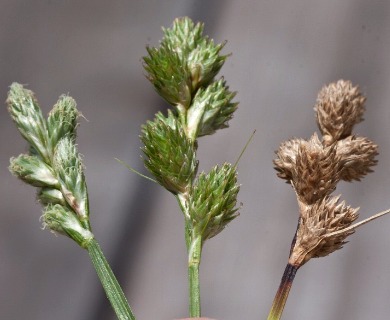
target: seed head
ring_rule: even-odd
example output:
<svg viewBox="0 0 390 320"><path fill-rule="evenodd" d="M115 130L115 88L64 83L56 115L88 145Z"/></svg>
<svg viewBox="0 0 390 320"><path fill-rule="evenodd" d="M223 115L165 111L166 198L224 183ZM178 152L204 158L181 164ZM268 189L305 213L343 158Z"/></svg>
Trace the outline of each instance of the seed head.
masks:
<svg viewBox="0 0 390 320"><path fill-rule="evenodd" d="M348 229L343 233L331 234L344 229L350 226L358 218L357 209L346 206L344 202L339 203L339 197L328 197L328 196L312 205L300 205L300 221L297 233L296 241L290 257L290 263L297 266L301 266L313 257L324 257L341 248L345 243L346 237L355 231Z"/></svg>
<svg viewBox="0 0 390 320"><path fill-rule="evenodd" d="M342 170L340 176L341 180L350 181L356 180L359 181L367 174L374 171L371 168L379 162L375 158L378 154L378 146L367 138L363 137L350 136L337 142L337 153L342 163Z"/></svg>
<svg viewBox="0 0 390 320"><path fill-rule="evenodd" d="M303 139L294 138L290 140L286 141L281 144L276 152L277 158L273 162L275 166L274 168L277 172L278 177L286 180L289 184L292 178L292 173L296 163L296 159L298 152L300 144L305 142Z"/></svg>
<svg viewBox="0 0 390 320"><path fill-rule="evenodd" d="M276 152L277 158L273 161L279 177L292 184L295 190L299 206L299 223L293 247L291 251L289 263L297 267L301 266L313 257L323 257L341 248L346 243L345 238L354 232L357 227L390 212L390 210L380 213L353 225L351 224L358 218L357 209L346 206L344 202L339 203L339 197L330 197L340 180L350 181L359 180L367 174L372 171L372 167L377 164L378 146L367 138L352 135L353 126L363 120L365 98L361 94L357 86L353 87L350 81L340 80L323 88L319 93L315 108L318 125L323 135L322 142L315 133L308 141L296 138L283 143Z"/></svg>
<svg viewBox="0 0 390 320"><path fill-rule="evenodd" d="M350 81L339 80L339 81L323 87L319 93L315 107L317 124L323 135L324 144L329 145L338 140L345 138L350 135L355 124L360 123L363 119L363 114L365 110L364 105L366 98L360 93L358 85L354 87Z"/></svg>

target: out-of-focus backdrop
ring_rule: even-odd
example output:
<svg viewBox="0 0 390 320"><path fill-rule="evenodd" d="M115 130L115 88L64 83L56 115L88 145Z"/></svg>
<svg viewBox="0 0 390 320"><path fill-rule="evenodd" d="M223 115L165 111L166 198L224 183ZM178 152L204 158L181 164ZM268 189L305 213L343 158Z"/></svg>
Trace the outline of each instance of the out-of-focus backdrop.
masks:
<svg viewBox="0 0 390 320"><path fill-rule="evenodd" d="M390 206L390 18L390 2L376 0L316 1L302 0L280 1L185 1L181 0L153 1L94 1L56 0L36 1L0 0L0 100L5 101L9 84L15 81L25 84L35 92L44 112L48 112L61 93L68 93L75 98L84 117L78 131L78 146L84 157L90 198L92 226L124 289L138 320L172 319L187 316L186 257L183 232L183 220L174 198L160 187L130 172L113 158L119 158L139 170L144 170L140 156L139 127L156 112L167 107L145 78L141 62L146 45L157 46L162 35L161 26L169 27L175 17L186 16L205 23L205 32L218 42L229 40L223 53L233 53L221 71L231 89L238 92L239 108L229 128L199 140L200 170L209 170L215 163L234 162L254 129L258 132L241 160L239 168L241 215L222 233L205 244L201 269L202 314L221 320L265 319L284 269L297 220L297 207L294 193L273 171L274 152L282 141L294 136L308 138L316 129L313 108L318 91L323 85L341 78L352 80L368 97L365 121L357 126L355 132L368 137L380 145L379 163L374 172L358 183L340 183L337 190L351 206L360 206L361 219ZM25 151L26 146L9 117L4 106L0 112L0 319L106 320L115 318L105 298L87 254L68 239L41 230L41 207L36 203L33 189L14 178L8 171L9 158ZM343 249L326 258L312 260L299 271L285 310L285 319L308 320L342 319L346 320L387 319L390 312L390 216L358 229Z"/></svg>

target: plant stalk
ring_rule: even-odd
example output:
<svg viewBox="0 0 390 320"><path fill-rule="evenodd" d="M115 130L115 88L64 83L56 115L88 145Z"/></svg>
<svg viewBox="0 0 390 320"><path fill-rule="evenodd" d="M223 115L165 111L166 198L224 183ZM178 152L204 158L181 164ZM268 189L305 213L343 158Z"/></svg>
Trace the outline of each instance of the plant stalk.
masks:
<svg viewBox="0 0 390 320"><path fill-rule="evenodd" d="M281 319L283 311L285 305L294 279L297 271L300 268L297 266L295 266L288 263L285 269L280 285L276 294L269 314L267 320L277 320Z"/></svg>
<svg viewBox="0 0 390 320"><path fill-rule="evenodd" d="M125 296L120 286L101 249L98 243L95 239L92 239L88 245L87 249L93 264L107 296L119 320L134 320L136 319L132 312Z"/></svg>
<svg viewBox="0 0 390 320"><path fill-rule="evenodd" d="M201 256L202 244L201 237L196 237L191 243L189 250L188 270L189 288L189 313L190 317L195 317L193 318L201 317L200 291L199 272L200 260Z"/></svg>

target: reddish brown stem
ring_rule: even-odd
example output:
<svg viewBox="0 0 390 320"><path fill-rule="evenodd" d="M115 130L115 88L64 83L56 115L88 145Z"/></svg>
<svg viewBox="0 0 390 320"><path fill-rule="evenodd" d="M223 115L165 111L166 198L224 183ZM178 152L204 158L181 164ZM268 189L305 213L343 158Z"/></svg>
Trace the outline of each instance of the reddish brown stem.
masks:
<svg viewBox="0 0 390 320"><path fill-rule="evenodd" d="M294 279L297 271L299 267L292 265L288 263L286 267L277 292L274 299L270 312L268 316L267 320L280 320L285 305Z"/></svg>

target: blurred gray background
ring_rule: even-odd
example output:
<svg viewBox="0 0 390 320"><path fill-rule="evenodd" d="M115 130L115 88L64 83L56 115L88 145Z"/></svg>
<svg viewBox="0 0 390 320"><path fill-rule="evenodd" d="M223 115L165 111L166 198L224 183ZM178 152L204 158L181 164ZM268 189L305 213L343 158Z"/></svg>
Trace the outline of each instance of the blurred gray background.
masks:
<svg viewBox="0 0 390 320"><path fill-rule="evenodd" d="M390 59L390 1L360 0L221 1L185 1L181 0L153 1L62 1L56 0L34 1L0 0L0 100L5 101L9 84L15 81L25 84L35 92L45 113L49 111L60 94L67 93L74 97L87 120L82 119L78 134L79 151L84 155L94 232L122 284L137 318L143 320L180 318L187 315L186 257L183 232L183 219L173 196L157 185L140 178L115 161L114 156L144 172L139 149L140 126L156 112L167 107L145 78L141 63L146 45L157 46L162 35L161 26L169 27L175 17L186 15L197 21L205 21L205 31L217 42L228 41L223 53L233 53L221 71L231 89L238 92L239 108L229 128L199 141L200 170L209 170L215 163L234 162L254 129L258 131L241 161L239 168L241 214L223 233L205 244L201 269L202 314L221 320L265 319L284 269L297 220L297 208L294 191L276 176L272 164L274 152L281 142L294 136L308 138L317 129L312 108L319 90L323 85L341 78L352 80L368 96L365 120L354 131L373 140L380 145L379 163L374 172L357 184L340 183L337 191L352 207L360 206L361 219L390 207ZM36 203L34 190L11 176L7 169L10 157L26 151L26 147L3 106L0 110L1 130L0 151L0 319L26 319L87 320L114 319L87 254L68 239L41 229L41 207ZM388 319L390 311L390 216L360 228L343 249L326 258L312 260L299 271L286 306L284 319L307 320L343 319L347 320Z"/></svg>

